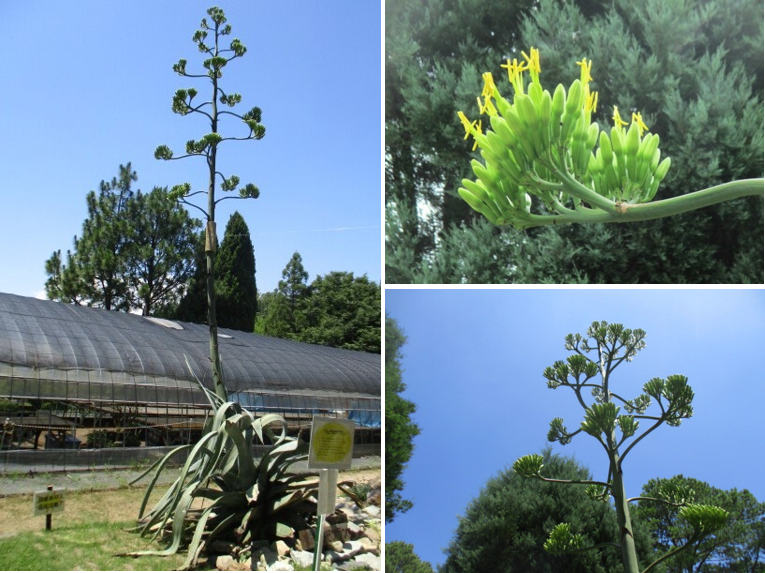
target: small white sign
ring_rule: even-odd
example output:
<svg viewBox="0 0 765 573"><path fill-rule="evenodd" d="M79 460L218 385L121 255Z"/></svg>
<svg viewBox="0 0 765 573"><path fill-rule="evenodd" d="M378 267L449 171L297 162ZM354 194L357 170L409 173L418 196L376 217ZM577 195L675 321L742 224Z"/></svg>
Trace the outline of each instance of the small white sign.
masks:
<svg viewBox="0 0 765 573"><path fill-rule="evenodd" d="M351 465L354 437L355 423L351 420L317 416L313 416L309 454L308 467L312 469L349 469Z"/></svg>
<svg viewBox="0 0 765 573"><path fill-rule="evenodd" d="M64 512L64 494L65 490L61 489L34 492L34 516L56 513Z"/></svg>

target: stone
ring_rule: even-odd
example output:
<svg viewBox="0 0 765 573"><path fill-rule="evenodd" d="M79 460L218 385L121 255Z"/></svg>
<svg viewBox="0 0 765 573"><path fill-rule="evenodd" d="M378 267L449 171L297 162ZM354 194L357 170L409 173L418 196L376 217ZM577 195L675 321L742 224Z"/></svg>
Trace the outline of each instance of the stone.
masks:
<svg viewBox="0 0 765 573"><path fill-rule="evenodd" d="M290 563L286 561L278 561L273 564L269 566L268 571L294 571L294 567Z"/></svg>
<svg viewBox="0 0 765 573"><path fill-rule="evenodd" d="M365 530L364 534L370 539L377 542L379 544L381 540L381 535L379 529L374 527L369 527Z"/></svg>
<svg viewBox="0 0 765 573"><path fill-rule="evenodd" d="M365 508L366 513L374 517L376 517L380 516L381 511L379 507L375 505L370 505Z"/></svg>
<svg viewBox="0 0 765 573"><path fill-rule="evenodd" d="M350 539L357 539L361 535L362 531L360 526L353 521L349 520L347 524L347 528L349 535Z"/></svg>
<svg viewBox="0 0 765 573"><path fill-rule="evenodd" d="M313 551L315 547L315 539L313 531L310 529L297 530L298 540L302 550L309 552Z"/></svg>
<svg viewBox="0 0 765 573"><path fill-rule="evenodd" d="M252 558L253 560L266 567L266 569L262 570L268 570L267 568L271 565L277 561L278 561L278 554L269 547L261 547L253 551Z"/></svg>
<svg viewBox="0 0 765 573"><path fill-rule="evenodd" d="M338 553L343 551L343 542L339 541L334 541L330 543L330 547L332 551L338 552Z"/></svg>
<svg viewBox="0 0 765 573"><path fill-rule="evenodd" d="M309 551L304 551L293 549L291 552L290 556L295 563L300 567L311 567L313 564L313 553Z"/></svg>
<svg viewBox="0 0 765 573"><path fill-rule="evenodd" d="M360 553L362 549L362 545L357 541L350 541L342 545L341 551L329 550L326 555L330 558L332 563L338 563L347 561Z"/></svg>
<svg viewBox="0 0 765 573"><path fill-rule="evenodd" d="M276 555L280 557L284 557L289 554L290 550L289 546L280 539L280 540L275 543L273 548L276 553Z"/></svg>
<svg viewBox="0 0 765 573"><path fill-rule="evenodd" d="M379 540L377 543L368 537L362 537L357 540L362 546L362 552L369 553L374 553L379 555Z"/></svg>
<svg viewBox="0 0 765 573"><path fill-rule="evenodd" d="M234 562L234 558L229 555L220 555L216 557L215 565L216 569L220 571L228 571L232 569Z"/></svg>
<svg viewBox="0 0 765 573"><path fill-rule="evenodd" d="M369 553L363 553L355 556L355 561L359 562L364 563L369 566L370 571L382 571L382 561L380 556Z"/></svg>

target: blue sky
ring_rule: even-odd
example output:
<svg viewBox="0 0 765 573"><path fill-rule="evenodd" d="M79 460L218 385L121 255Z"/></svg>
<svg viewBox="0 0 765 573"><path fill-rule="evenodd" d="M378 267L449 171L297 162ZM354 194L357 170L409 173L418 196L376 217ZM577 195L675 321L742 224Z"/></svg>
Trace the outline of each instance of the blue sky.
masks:
<svg viewBox="0 0 765 573"><path fill-rule="evenodd" d="M765 401L762 350L765 345L765 293L761 290L420 290L387 289L385 297L387 315L395 319L409 340L402 348L406 397L418 405L414 418L421 428L409 466L403 475L406 486L403 496L414 501L414 508L386 526L386 541L401 540L412 543L423 560L441 564L460 515L489 479L523 455L541 452L551 420L561 416L570 430L576 429L584 416L573 392L568 388L548 389L541 371L571 353L563 348L565 334L584 333L593 320L604 320L647 331L646 346L632 362L619 365L613 376L617 393L635 398L649 378L685 374L695 393L693 416L678 427L661 426L640 442L625 460L624 472L628 496L637 496L648 479L682 474L724 489L748 489L761 501L765 501L765 465L762 454L762 405ZM576 457L603 481L607 468L602 449L593 438L580 433L566 446L554 445L554 451Z"/></svg>
<svg viewBox="0 0 765 573"><path fill-rule="evenodd" d="M171 113L171 97L178 88L196 87L203 97L210 84L176 75L171 68L181 57L188 60L187 72L199 73L202 58L191 38L213 1L111 2L96 1L56 2L33 0L1 3L5 52L14 62L7 65L0 97L0 129L6 141L0 159L4 221L0 291L32 296L45 288L44 263L55 249L70 250L86 216L85 194L118 174L118 165L130 162L140 178L133 188L144 191L188 181L197 189L206 189L206 164L199 158L168 162L155 161L153 153L158 144L166 144L180 156L188 139L198 139L210 130L205 117L195 114L184 117ZM254 243L259 290L273 290L293 252L299 251L311 279L332 271L349 271L379 282L381 265L380 193L381 138L380 3L348 0L264 2L218 1L233 31L249 51L226 68L220 87L243 95L239 113L259 105L267 134L261 141L223 143L219 151L219 169L260 187L259 200L221 202L216 218L220 237L231 213L236 209L245 217ZM246 136L237 119L229 118L218 126L224 136Z"/></svg>

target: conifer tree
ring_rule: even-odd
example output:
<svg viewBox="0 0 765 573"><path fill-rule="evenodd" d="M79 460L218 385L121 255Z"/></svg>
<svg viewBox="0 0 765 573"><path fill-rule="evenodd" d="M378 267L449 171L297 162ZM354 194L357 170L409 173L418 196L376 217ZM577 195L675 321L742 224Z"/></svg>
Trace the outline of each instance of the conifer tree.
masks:
<svg viewBox="0 0 765 573"><path fill-rule="evenodd" d="M551 528L559 522L566 522L586 537L588 545L612 541L618 532L616 517L611 507L589 498L583 489L572 489L561 493L559 484L526 480L508 468L488 480L482 490L468 505L459 520L454 536L446 550L446 561L439 573L465 573L475 571L503 571L509 573L553 573L559 571L570 573L623 573L624 569L618 551L613 547L607 546L598 551L557 555L550 554L543 547ZM591 472L573 458L556 454L548 447L541 451L545 469L550 477L560 480L592 480ZM637 545L646 565L651 551L651 536L644 526L634 528Z"/></svg>
<svg viewBox="0 0 765 573"><path fill-rule="evenodd" d="M195 32L193 40L199 51L207 56L202 65L206 72L201 74L188 73L186 69L187 60L181 58L172 68L179 75L186 78L205 78L209 79L210 99L201 103L193 102L199 92L194 87L177 90L173 98L172 111L180 115L200 114L209 121L209 132L197 140L191 140L186 143L184 155L176 157L167 145L160 145L155 151L155 158L162 160L172 160L194 157L204 158L208 168L207 190L193 191L190 183L177 184L171 191L170 196L203 212L207 223L205 247L208 320L210 335L210 357L216 394L225 402L228 398L222 375L217 333L215 271L217 244L215 210L220 201L235 198L257 198L260 190L251 182L239 190L238 195L226 195L216 198L216 186L225 193L232 193L239 187L240 179L236 174L226 177L217 169L217 148L222 142L261 139L265 136L265 128L261 123L261 110L256 106L241 115L225 109L219 110L219 104L232 109L241 102L242 96L238 93L224 91L219 85L223 68L233 60L244 56L246 48L238 39L234 38L226 49L222 45L222 38L231 33L231 26L227 24L224 11L216 6L206 10L212 24L205 18L201 19L200 29ZM249 130L243 137L223 137L219 132L218 124L224 115L239 119ZM207 195L206 209L188 200L196 195ZM207 39L212 32L212 39Z"/></svg>
<svg viewBox="0 0 765 573"><path fill-rule="evenodd" d="M65 265L59 250L44 264L49 277L46 283L46 293L50 299L123 311L141 309L145 316L175 305L193 269L194 234L201 222L191 218L186 210L167 198L165 190L156 187L148 194L132 190L132 184L138 176L129 163L120 167L120 175L110 182L102 181L98 195L93 190L87 195L88 217L84 222L82 236L74 239L74 251L67 251Z"/></svg>
<svg viewBox="0 0 765 573"><path fill-rule="evenodd" d="M145 317L165 308L177 305L184 288L193 274L196 232L201 223L189 216L188 212L167 196L167 188L154 187L150 194L136 193L133 208L133 238L128 249L129 280L132 292L136 298L135 304L140 306Z"/></svg>
<svg viewBox="0 0 765 573"><path fill-rule="evenodd" d="M295 334L303 327L302 304L309 293L307 282L308 274L303 265L301 255L296 250L288 262L285 268L282 272L282 278L279 282L277 292L282 295L286 308L283 312L287 323L286 327L288 332Z"/></svg>
<svg viewBox="0 0 765 573"><path fill-rule="evenodd" d="M385 462L386 466L385 479L385 520L390 523L399 515L411 509L413 505L412 501L404 498L401 493L405 485L402 475L414 451L413 440L421 430L411 418L416 410L415 404L399 395L407 389L402 379L401 350L406 341L406 337L394 319L386 316L385 329Z"/></svg>
<svg viewBox="0 0 765 573"><path fill-rule="evenodd" d="M392 573L433 573L433 569L430 563L423 561L415 554L413 545L398 541L395 541L386 543L385 550L385 567L387 572Z"/></svg>
<svg viewBox="0 0 765 573"><path fill-rule="evenodd" d="M353 350L377 353L381 352L381 287L366 276L354 277L353 273L334 271L322 276L317 276L309 287L310 295L305 299L304 308L306 326L296 337L300 341Z"/></svg>
<svg viewBox="0 0 765 573"><path fill-rule="evenodd" d="M304 304L310 293L307 282L308 274L303 267L301 255L296 250L282 272L282 278L279 282L276 290L265 295L262 315L258 320L258 332L276 337L298 339L306 325Z"/></svg>
<svg viewBox="0 0 765 573"><path fill-rule="evenodd" d="M216 291L218 295L218 324L222 327L251 332L253 331L257 305L256 273L254 251L247 224L238 212L234 212L228 221L218 254L218 276L216 280Z"/></svg>
<svg viewBox="0 0 765 573"><path fill-rule="evenodd" d="M76 257L69 263L78 267L77 273L81 279L82 297L88 300L88 304L110 310L128 310L130 306L129 285L125 279L128 264L126 250L130 247L131 223L130 202L134 194L131 186L137 179L137 175L129 163L119 167L119 176L113 178L111 182L101 181L98 194L94 191L89 192L87 196L88 217L84 220L82 235L75 239Z"/></svg>

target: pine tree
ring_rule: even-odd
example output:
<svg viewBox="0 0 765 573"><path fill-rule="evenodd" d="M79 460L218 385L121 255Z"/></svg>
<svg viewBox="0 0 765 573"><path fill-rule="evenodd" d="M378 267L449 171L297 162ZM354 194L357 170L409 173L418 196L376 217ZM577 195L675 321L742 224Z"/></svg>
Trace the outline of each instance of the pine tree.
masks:
<svg viewBox="0 0 765 573"><path fill-rule="evenodd" d="M133 204L131 203L134 193L130 185L137 180L137 175L130 163L119 166L119 176L114 178L111 182L101 181L98 195L92 190L87 196L88 216L83 225L82 236L74 241L77 255L74 261L85 284L84 297L88 299L90 305L101 307L107 310L128 310L131 305L130 284L125 279L128 269L128 251L133 230L131 226Z"/></svg>
<svg viewBox="0 0 765 573"><path fill-rule="evenodd" d="M249 332L253 331L257 306L257 292L255 276L256 271L254 252L247 224L238 212L234 212L229 219L217 257L218 265L218 275L216 279L216 290L218 297L217 309L219 326Z"/></svg>
<svg viewBox="0 0 765 573"><path fill-rule="evenodd" d="M431 564L423 561L415 554L413 545L399 541L394 541L385 544L385 570L390 573L434 573Z"/></svg>
<svg viewBox="0 0 765 573"><path fill-rule="evenodd" d="M128 250L131 286L144 315L149 315L159 308L176 305L182 292L194 269L194 258L195 232L200 226L200 221L190 218L187 212L170 199L165 188L155 187L150 194L143 194L139 191L136 195L134 209L134 237Z"/></svg>
<svg viewBox="0 0 765 573"><path fill-rule="evenodd" d="M138 177L129 164L120 167L120 176L109 183L102 181L98 195L92 191L87 195L88 217L83 224L83 232L80 238L75 237L75 249L67 253L64 265L60 249L44 264L49 277L46 283L47 296L51 299L124 311L140 308L146 316L177 304L179 296L193 269L193 250L195 231L201 223L190 217L187 211L168 198L164 189L156 188L150 193L134 192L130 186Z"/></svg>
<svg viewBox="0 0 765 573"><path fill-rule="evenodd" d="M304 318L302 312L302 304L307 297L309 293L307 282L308 278L308 274L303 267L301 255L296 251L292 256L282 273L282 280L279 281L277 292L282 295L284 303L286 303L286 312L285 316L287 324L286 327L288 332L294 335L304 326Z"/></svg>
<svg viewBox="0 0 765 573"><path fill-rule="evenodd" d="M261 123L261 108L255 107L241 115L229 110L219 111L218 104L233 108L241 102L242 96L238 93L224 91L219 85L223 70L231 61L244 56L247 50L238 38L233 39L227 48L222 47L222 38L232 32L223 11L216 6L206 10L212 21L212 26L204 17L192 38L199 51L209 57L201 63L206 72L201 74L188 73L186 69L187 60L181 58L173 67L173 71L182 77L191 78L207 78L210 83L210 100L198 104L193 101L198 94L196 88L178 89L173 97L172 108L173 112L183 116L196 113L205 117L209 122L209 131L198 140L187 140L184 155L176 157L167 145L159 145L155 151L155 158L161 160L173 160L191 157L204 157L208 167L207 190L193 192L191 184L185 183L173 186L170 196L203 212L206 219L205 257L206 261L206 282L210 352L215 392L225 402L229 397L223 380L220 355L218 347L215 280L216 274L215 268L217 244L215 210L220 202L229 199L257 198L260 190L253 184L249 183L239 190L238 195L224 195L216 199L216 185L225 193L231 193L237 190L241 179L235 175L224 177L217 167L217 146L224 141L259 140L265 136L266 129ZM243 122L249 131L244 137L223 137L219 132L219 123L223 114L237 118ZM199 194L207 195L206 209L194 204L188 199ZM207 37L210 33L214 34L209 45Z"/></svg>

